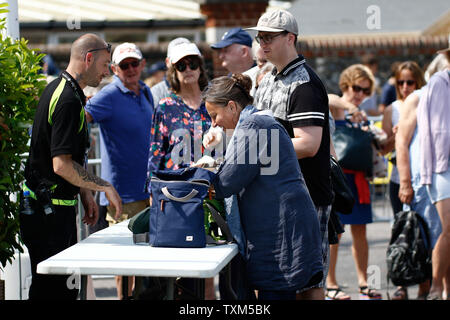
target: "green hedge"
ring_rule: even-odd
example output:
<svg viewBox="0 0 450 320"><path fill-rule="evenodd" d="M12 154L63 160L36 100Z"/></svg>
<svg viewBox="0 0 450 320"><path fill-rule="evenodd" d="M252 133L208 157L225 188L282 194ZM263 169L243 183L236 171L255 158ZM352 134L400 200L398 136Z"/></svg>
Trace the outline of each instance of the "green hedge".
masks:
<svg viewBox="0 0 450 320"><path fill-rule="evenodd" d="M18 210L18 202L12 201L14 197L20 190L20 186L23 179L23 159L22 154L28 152L29 128L32 122L39 97L46 84L45 77L40 72L40 62L44 55L28 48L26 39L14 41L9 37L1 37L0 42L0 269L5 267L6 263L11 261L16 249L22 252L20 240L17 235L19 231ZM7 12L7 4L3 2L0 6L0 13ZM0 33L5 27L5 19L0 19Z"/></svg>

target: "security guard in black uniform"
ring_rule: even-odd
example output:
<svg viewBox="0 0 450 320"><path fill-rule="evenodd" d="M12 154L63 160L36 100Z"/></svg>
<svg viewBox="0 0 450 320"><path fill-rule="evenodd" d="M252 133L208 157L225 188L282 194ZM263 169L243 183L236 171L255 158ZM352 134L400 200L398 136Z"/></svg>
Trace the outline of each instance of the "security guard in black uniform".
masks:
<svg viewBox="0 0 450 320"><path fill-rule="evenodd" d="M76 243L77 239L76 224L76 214L77 194L80 194L85 213L83 220L88 225L94 225L98 218L98 208L91 191L103 191L118 212L117 217L121 214L122 209L121 200L117 192L111 184L91 174L85 169L88 138L84 107L86 99L82 90L86 85L97 87L103 77L108 75L112 47L94 34L86 34L77 39L72 45L69 65L66 70L46 87L40 99L33 124L30 150L25 169L25 179L20 201L20 229L22 238L29 252L32 272L32 283L29 294L29 299L76 299L78 292L70 282L69 276L37 274L36 270L37 264Z"/></svg>

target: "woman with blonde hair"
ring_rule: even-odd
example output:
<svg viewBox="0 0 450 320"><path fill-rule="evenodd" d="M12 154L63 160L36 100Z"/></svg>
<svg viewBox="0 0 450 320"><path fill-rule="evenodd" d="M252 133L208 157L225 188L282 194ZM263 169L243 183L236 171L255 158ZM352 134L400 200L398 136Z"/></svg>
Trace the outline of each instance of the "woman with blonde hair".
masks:
<svg viewBox="0 0 450 320"><path fill-rule="evenodd" d="M352 253L356 266L359 289L361 299L366 299L377 300L382 298L381 294L372 288L368 288L367 278L368 256L369 251L366 233L366 225L372 222L372 209L370 199L369 183L365 177L363 172L354 171L343 168L346 175L347 180L355 198L355 204L352 213L347 215L339 214L340 219L343 224L350 224L352 239ZM330 108L335 119L336 127L345 126L347 113L345 109L339 107L340 105L351 106L356 106L351 110L356 114L357 108L363 101L367 97L371 95L375 87L375 81L372 72L365 66L361 64L356 64L350 66L343 71L340 76L339 85L343 95L334 99L330 99ZM327 284L326 298L330 300L349 300L351 297L342 291L337 282L335 273L337 260L338 244L330 245L330 263ZM366 120L365 114L357 112L359 116Z"/></svg>

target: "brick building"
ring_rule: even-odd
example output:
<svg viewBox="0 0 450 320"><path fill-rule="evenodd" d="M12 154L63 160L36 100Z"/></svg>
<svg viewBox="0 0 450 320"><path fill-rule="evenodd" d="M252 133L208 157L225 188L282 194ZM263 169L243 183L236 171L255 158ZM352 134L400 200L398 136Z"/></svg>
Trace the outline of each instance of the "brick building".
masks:
<svg viewBox="0 0 450 320"><path fill-rule="evenodd" d="M282 1L254 0L245 1L231 0L156 0L107 1L81 0L75 2L67 0L19 0L19 16L21 36L29 40L31 45L51 54L62 68L67 61L71 42L82 33L95 32L114 45L126 41L136 42L142 50L149 63L164 59L168 42L178 36L184 36L197 43L204 55L211 76L225 74L209 44L217 41L230 28L236 26L246 27L255 25L259 17L267 10L282 8L291 11L300 23L299 49L321 76L330 92L338 93L337 82L339 74L346 66L359 61L362 55L369 53L376 55L379 61L379 77L382 81L387 78L390 64L394 61L415 60L424 68L431 61L437 50L448 46L448 36L450 32L450 13L448 2L444 0L435 0L428 2L421 0L339 0L304 0Z"/></svg>

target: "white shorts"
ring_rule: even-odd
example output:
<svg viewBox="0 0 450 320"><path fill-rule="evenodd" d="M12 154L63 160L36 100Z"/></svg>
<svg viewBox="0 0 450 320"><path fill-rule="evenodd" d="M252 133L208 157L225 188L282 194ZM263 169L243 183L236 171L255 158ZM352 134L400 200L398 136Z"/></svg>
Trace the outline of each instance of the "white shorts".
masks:
<svg viewBox="0 0 450 320"><path fill-rule="evenodd" d="M450 165L446 172L438 173L433 173L432 180L432 184L427 186L427 190L431 200L433 204L439 201L450 198Z"/></svg>

